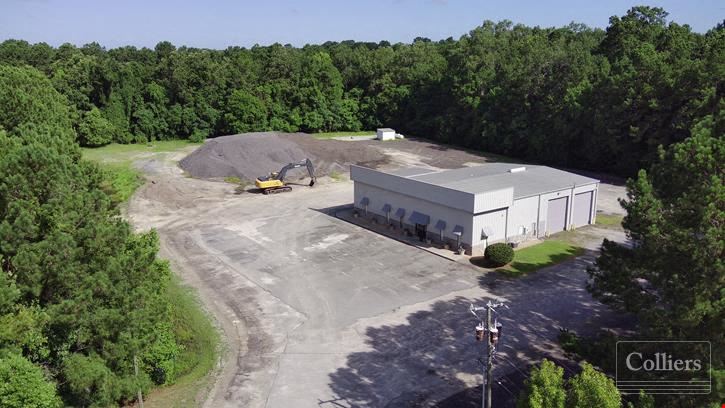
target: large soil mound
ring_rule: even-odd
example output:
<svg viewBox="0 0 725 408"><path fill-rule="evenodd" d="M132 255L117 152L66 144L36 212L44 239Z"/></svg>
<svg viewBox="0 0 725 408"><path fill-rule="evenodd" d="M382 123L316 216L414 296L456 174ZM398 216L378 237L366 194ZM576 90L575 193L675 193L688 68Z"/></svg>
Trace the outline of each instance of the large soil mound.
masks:
<svg viewBox="0 0 725 408"><path fill-rule="evenodd" d="M272 132L259 132L219 137L211 139L180 162L180 166L192 176L199 178L220 178L234 176L250 181L274 171L278 171L286 164L310 158L313 162L318 176L328 175L333 172L347 173L349 164L359 164L374 168L387 163L387 157L378 149L367 144L333 140L318 140L311 136L303 133L292 134ZM307 177L306 171L301 170L289 173L290 179Z"/></svg>

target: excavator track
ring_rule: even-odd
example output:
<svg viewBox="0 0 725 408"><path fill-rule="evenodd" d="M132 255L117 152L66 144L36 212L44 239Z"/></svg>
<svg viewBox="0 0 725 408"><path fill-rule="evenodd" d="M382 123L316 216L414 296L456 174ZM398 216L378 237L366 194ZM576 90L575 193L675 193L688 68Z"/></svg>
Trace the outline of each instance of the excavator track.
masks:
<svg viewBox="0 0 725 408"><path fill-rule="evenodd" d="M292 191L292 188L288 186L284 186L284 187L271 188L263 190L263 194L267 195L288 192Z"/></svg>

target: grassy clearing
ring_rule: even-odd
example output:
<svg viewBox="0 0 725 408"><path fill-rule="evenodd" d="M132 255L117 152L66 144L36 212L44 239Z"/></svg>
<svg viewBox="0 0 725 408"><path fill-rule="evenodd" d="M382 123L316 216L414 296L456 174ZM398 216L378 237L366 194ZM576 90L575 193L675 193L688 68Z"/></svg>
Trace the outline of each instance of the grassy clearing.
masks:
<svg viewBox="0 0 725 408"><path fill-rule="evenodd" d="M508 265L497 270L502 273L512 276L518 276L541 269L542 268L556 264L580 255L584 252L583 248L558 240L546 240L541 243L515 251L514 260Z"/></svg>
<svg viewBox="0 0 725 408"><path fill-rule="evenodd" d="M177 337L183 346L183 350L178 362L178 367L183 374L174 384L155 389L146 397L145 406L161 408L170 407L196 407L200 405L199 399L204 397L206 389L211 386L211 378L207 375L216 367L220 342L218 331L212 326L211 319L204 311L197 297L191 289L184 286L175 275L169 288L171 298L176 300L172 314L172 322Z"/></svg>
<svg viewBox="0 0 725 408"><path fill-rule="evenodd" d="M142 173L133 167L133 161L148 154L165 153L174 152L190 146L197 146L199 143L193 143L183 140L170 140L168 141L158 141L147 144L111 144L96 148L82 148L82 154L84 159L98 163L104 173L105 179L104 187L115 202L122 203L128 200L137 188L143 184Z"/></svg>
<svg viewBox="0 0 725 408"><path fill-rule="evenodd" d="M201 143L192 143L185 140L168 140L164 141L156 141L145 144L117 144L115 143L100 147L92 148L82 148L83 156L85 159L100 163L119 162L123 163L134 159L145 153L156 153L173 152L191 146L197 146Z"/></svg>
<svg viewBox="0 0 725 408"><path fill-rule="evenodd" d="M596 219L596 225L607 227L620 227L623 220L623 216L619 215L611 214L597 214Z"/></svg>
<svg viewBox="0 0 725 408"><path fill-rule="evenodd" d="M371 130L367 131L354 131L334 132L330 132L316 133L311 135L318 139L329 139L337 137L352 136L366 136L375 135L377 131Z"/></svg>

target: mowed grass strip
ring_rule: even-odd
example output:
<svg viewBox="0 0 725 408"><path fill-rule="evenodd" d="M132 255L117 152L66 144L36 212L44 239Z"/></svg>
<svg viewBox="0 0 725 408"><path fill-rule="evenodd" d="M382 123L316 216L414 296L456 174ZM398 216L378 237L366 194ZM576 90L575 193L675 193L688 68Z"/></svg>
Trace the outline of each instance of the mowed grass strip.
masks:
<svg viewBox="0 0 725 408"><path fill-rule="evenodd" d="M325 132L312 134L312 136L318 139L329 139L337 137L354 136L369 136L376 135L376 130L369 130L367 131L351 131L329 132Z"/></svg>
<svg viewBox="0 0 725 408"><path fill-rule="evenodd" d="M546 240L538 244L515 251L513 260L509 265L497 269L497 271L510 276L520 276L567 260L583 254L584 249L566 242L557 240Z"/></svg>
<svg viewBox="0 0 725 408"><path fill-rule="evenodd" d="M130 161L135 158L140 154L147 153L159 153L176 151L191 146L199 146L201 143L193 143L186 140L166 140L162 141L156 141L144 144L120 144L114 143L100 147L86 147L82 148L83 158L89 160L100 163L113 162L123 162Z"/></svg>
<svg viewBox="0 0 725 408"><path fill-rule="evenodd" d="M621 226L623 219L623 215L609 214L597 214L595 224L598 225L607 227L612 226L617 227Z"/></svg>

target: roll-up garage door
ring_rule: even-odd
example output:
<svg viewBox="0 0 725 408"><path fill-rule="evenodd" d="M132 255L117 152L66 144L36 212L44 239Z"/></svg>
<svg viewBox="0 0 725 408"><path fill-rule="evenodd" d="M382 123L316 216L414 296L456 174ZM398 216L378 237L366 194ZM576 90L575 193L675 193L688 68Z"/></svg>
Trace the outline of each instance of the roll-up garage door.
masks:
<svg viewBox="0 0 725 408"><path fill-rule="evenodd" d="M593 198L593 191L588 192L576 194L573 203L572 218L572 222L576 228L577 227L590 224L591 220L591 213Z"/></svg>
<svg viewBox="0 0 725 408"><path fill-rule="evenodd" d="M555 233L566 229L566 225L568 201L568 197L560 197L562 198L552 199L548 201L547 220L547 233Z"/></svg>

